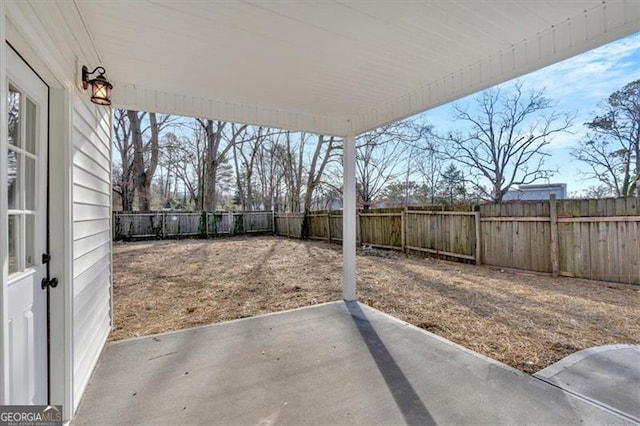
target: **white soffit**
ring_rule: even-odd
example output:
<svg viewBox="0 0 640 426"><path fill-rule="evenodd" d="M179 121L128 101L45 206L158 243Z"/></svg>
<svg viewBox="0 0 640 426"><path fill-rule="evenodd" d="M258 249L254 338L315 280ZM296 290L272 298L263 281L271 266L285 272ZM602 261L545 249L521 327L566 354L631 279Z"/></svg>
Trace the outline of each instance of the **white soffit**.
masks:
<svg viewBox="0 0 640 426"><path fill-rule="evenodd" d="M222 1L75 1L110 79L114 81L114 103L124 107L195 116L336 135L356 134L434 107L615 40L640 30L640 0L508 1Z"/></svg>

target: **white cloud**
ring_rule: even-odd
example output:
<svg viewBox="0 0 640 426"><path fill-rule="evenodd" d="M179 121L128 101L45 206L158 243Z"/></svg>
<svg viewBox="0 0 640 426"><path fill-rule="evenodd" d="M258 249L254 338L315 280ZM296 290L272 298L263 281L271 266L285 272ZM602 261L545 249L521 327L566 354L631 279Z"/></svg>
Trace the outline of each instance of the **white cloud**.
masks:
<svg viewBox="0 0 640 426"><path fill-rule="evenodd" d="M552 65L520 78L528 87L547 88L547 95L555 100L561 105L595 106L599 101L606 98L614 91L640 76L640 32L633 35L566 60Z"/></svg>

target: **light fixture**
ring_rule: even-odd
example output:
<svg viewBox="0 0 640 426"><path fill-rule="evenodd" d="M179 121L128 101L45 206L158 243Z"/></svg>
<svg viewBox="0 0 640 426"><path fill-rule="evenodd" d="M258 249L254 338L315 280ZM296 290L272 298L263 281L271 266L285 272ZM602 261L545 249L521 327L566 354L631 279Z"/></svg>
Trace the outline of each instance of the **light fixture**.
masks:
<svg viewBox="0 0 640 426"><path fill-rule="evenodd" d="M82 66L82 85L85 90L91 85L92 87L92 92L91 101L96 104L107 106L111 105L111 90L113 87L111 83L105 78L105 69L102 67L96 67L93 71L89 72L87 66ZM93 79L89 80L89 76L98 72L98 76Z"/></svg>

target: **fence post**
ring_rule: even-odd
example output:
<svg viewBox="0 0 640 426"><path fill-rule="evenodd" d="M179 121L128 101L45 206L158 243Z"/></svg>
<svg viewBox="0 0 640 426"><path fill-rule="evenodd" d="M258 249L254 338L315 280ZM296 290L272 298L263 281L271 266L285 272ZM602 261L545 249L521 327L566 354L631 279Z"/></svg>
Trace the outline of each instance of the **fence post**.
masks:
<svg viewBox="0 0 640 426"><path fill-rule="evenodd" d="M287 238L290 238L290 217L289 213L286 213L287 225Z"/></svg>
<svg viewBox="0 0 640 426"><path fill-rule="evenodd" d="M357 246L362 244L361 231L361 219L360 212L357 208L356 213L356 242ZM343 215L343 222L344 220L344 213ZM344 234L343 237L344 239Z"/></svg>
<svg viewBox="0 0 640 426"><path fill-rule="evenodd" d="M401 240L402 252L406 253L406 223L408 208L406 205L404 209L401 213Z"/></svg>
<svg viewBox="0 0 640 426"><path fill-rule="evenodd" d="M276 223L276 219L275 210L273 210L271 211L272 223L272 231L274 235L277 235Z"/></svg>
<svg viewBox="0 0 640 426"><path fill-rule="evenodd" d="M233 211L228 211L229 230L229 234L230 236L234 235L235 225L235 217L233 213Z"/></svg>
<svg viewBox="0 0 640 426"><path fill-rule="evenodd" d="M475 252L475 261L476 265L482 265L481 252L482 248L481 241L481 213L478 205L475 208L475 233L476 237Z"/></svg>
<svg viewBox="0 0 640 426"><path fill-rule="evenodd" d="M242 212L242 230L243 234L247 234L246 229L246 212L244 209Z"/></svg>
<svg viewBox="0 0 640 426"><path fill-rule="evenodd" d="M162 215L162 238L165 239L166 239L166 214L163 210Z"/></svg>
<svg viewBox="0 0 640 426"><path fill-rule="evenodd" d="M331 228L330 215L330 211L328 211L327 214L327 232L328 242L331 243Z"/></svg>
<svg viewBox="0 0 640 426"><path fill-rule="evenodd" d="M208 212L204 212L205 218L205 238L208 238L209 236L209 231L208 233L209 227L209 216Z"/></svg>
<svg viewBox="0 0 640 426"><path fill-rule="evenodd" d="M551 259L552 275L553 277L557 277L559 274L559 252L558 229L556 194L550 194L550 200L549 198L550 208L551 243L550 250Z"/></svg>

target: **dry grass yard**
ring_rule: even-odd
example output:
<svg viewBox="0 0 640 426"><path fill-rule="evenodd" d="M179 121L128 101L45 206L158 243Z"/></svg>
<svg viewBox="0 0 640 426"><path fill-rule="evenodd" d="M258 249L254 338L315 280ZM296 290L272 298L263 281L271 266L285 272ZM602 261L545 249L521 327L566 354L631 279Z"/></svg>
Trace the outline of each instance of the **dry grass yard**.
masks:
<svg viewBox="0 0 640 426"><path fill-rule="evenodd" d="M526 372L535 372L578 350L597 345L620 343L640 343L640 288L575 279L549 277L436 260L408 257L400 253L373 250L358 253L358 290L359 300L387 313ZM341 299L341 246L318 242L305 242L275 237L243 237L230 239L162 241L130 243L114 243L114 286L115 326L110 339L115 340L252 316Z"/></svg>

